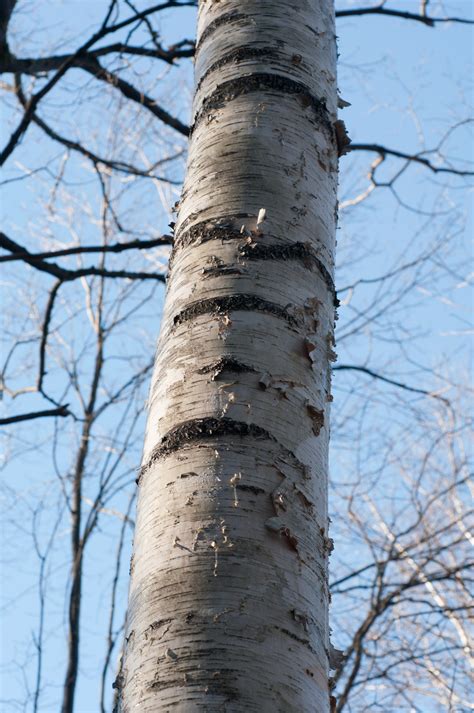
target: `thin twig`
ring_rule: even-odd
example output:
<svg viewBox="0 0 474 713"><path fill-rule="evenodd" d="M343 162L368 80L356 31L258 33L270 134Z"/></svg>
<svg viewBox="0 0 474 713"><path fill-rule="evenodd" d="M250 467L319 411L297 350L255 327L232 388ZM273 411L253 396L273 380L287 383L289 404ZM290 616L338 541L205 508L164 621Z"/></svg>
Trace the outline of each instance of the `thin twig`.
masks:
<svg viewBox="0 0 474 713"><path fill-rule="evenodd" d="M333 371L351 370L360 372L389 384L405 390L438 399L440 400L449 406L450 404L449 400L439 395L429 391L411 386L384 376L366 367L353 365L342 364L331 367Z"/></svg>

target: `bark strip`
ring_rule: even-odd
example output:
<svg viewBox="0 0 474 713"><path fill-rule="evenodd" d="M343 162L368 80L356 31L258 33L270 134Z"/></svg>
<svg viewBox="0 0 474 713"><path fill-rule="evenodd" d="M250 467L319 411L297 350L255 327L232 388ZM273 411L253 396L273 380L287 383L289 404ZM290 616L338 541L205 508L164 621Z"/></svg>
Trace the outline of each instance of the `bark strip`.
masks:
<svg viewBox="0 0 474 713"><path fill-rule="evenodd" d="M253 424L248 424L240 422L227 418L220 419L210 418L205 419L198 419L181 424L165 435L162 440L160 445L153 451L149 462L145 467L147 468L160 458L165 456L181 448L199 440L231 435L242 437L249 436L253 438L261 438L271 440L275 440L272 435L260 427Z"/></svg>
<svg viewBox="0 0 474 713"><path fill-rule="evenodd" d="M285 309L274 303L262 299L254 295L248 294L236 294L224 297L212 298L195 303L178 313L173 319L174 326L180 325L187 321L199 316L206 314L213 315L225 314L234 311L259 311L268 313L286 321L289 325L297 327L300 324L299 320Z"/></svg>
<svg viewBox="0 0 474 713"><path fill-rule="evenodd" d="M243 245L239 250L239 256L243 257L250 260L296 260L302 262L307 269L312 269L316 268L321 274L329 290L333 296L335 306L338 306L339 302L337 298L334 281L329 271L322 261L315 255L309 243L304 243L299 242L290 244L264 245L256 243Z"/></svg>
<svg viewBox="0 0 474 713"><path fill-rule="evenodd" d="M196 54L204 42L209 39L214 32L226 25L233 22L246 20L248 16L235 10L230 12L221 14L207 25L202 33L196 46Z"/></svg>
<svg viewBox="0 0 474 713"><path fill-rule="evenodd" d="M327 130L332 136L332 125L329 119L325 99L314 96L305 84L277 74L263 73L256 73L248 75L240 76L219 85L215 91L204 100L202 107L195 117L193 124L190 130L191 135L199 123L212 112L223 107L229 102L239 97L252 93L270 91L281 94L285 94L298 97L303 109L311 107L318 122L318 126Z"/></svg>
<svg viewBox="0 0 474 713"><path fill-rule="evenodd" d="M201 78L196 88L197 92L204 80L211 74L231 63L236 63L252 59L265 59L272 58L274 59L278 57L277 51L271 47L239 47L226 54L210 66L206 73Z"/></svg>

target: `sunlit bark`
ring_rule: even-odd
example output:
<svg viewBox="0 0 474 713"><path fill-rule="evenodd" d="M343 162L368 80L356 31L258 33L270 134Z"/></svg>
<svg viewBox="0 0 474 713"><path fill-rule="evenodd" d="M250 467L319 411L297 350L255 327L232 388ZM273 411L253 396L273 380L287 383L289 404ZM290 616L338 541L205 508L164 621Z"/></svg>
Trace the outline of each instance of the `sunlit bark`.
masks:
<svg viewBox="0 0 474 713"><path fill-rule="evenodd" d="M215 710L325 713L329 708L329 650L327 560L330 544L327 513L327 463L335 294L333 279L336 210L337 155L345 140L340 124L336 126L336 55L333 1L239 0L212 2L200 2L196 59L196 87L187 174L179 207L161 335L149 401L149 413L142 465L124 661L115 685L121 690L121 711Z"/></svg>

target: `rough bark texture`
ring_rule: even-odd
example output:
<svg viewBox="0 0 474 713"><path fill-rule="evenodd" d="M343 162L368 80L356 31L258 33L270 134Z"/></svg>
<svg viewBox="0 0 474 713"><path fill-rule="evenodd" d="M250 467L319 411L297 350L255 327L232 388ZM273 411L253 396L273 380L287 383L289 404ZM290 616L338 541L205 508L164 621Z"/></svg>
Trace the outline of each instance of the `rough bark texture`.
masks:
<svg viewBox="0 0 474 713"><path fill-rule="evenodd" d="M149 401L149 416L139 483L140 491L130 590L127 635L122 669L117 679L122 713L168 711L249 711L325 713L330 707L327 559L331 546L327 530L327 451L335 293L333 284L337 173L336 100L334 12L332 0L200 0L196 62L196 89L187 174L180 204L159 346Z"/></svg>

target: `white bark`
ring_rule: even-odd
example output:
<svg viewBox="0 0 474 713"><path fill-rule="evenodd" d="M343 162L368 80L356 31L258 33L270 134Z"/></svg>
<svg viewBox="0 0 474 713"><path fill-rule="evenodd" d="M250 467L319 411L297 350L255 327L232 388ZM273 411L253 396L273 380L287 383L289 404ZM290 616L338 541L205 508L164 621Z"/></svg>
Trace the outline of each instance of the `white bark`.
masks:
<svg viewBox="0 0 474 713"><path fill-rule="evenodd" d="M327 559L330 543L327 533L327 479L328 425L335 294L333 284L337 172L335 48L333 0L220 0L200 0L194 116L186 178L175 233L176 237L152 389L142 467L129 603L127 643L120 677L121 711L267 711L324 713L329 710L329 656Z"/></svg>

